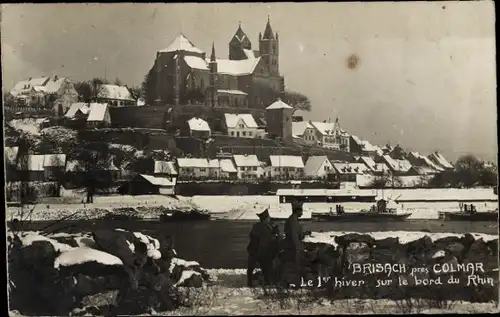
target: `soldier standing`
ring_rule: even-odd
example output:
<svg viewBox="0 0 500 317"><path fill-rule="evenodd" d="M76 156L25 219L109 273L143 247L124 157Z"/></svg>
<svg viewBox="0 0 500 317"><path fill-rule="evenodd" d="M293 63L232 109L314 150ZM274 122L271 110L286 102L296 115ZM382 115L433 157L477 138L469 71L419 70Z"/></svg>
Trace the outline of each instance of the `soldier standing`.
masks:
<svg viewBox="0 0 500 317"><path fill-rule="evenodd" d="M305 238L305 233L299 220L303 213L303 209L302 207L303 203L299 202L293 202L292 205L292 215L286 220L285 225L285 235L284 250L286 258L286 261L291 263L292 265L294 273L299 275L299 279L302 275L304 262L304 244L302 240Z"/></svg>
<svg viewBox="0 0 500 317"><path fill-rule="evenodd" d="M258 215L261 220L253 226L250 235L250 242L247 248L249 255L248 259L247 280L247 285L252 288L253 282L253 271L259 264L266 284L270 284L273 267L273 262L274 258L277 254L277 245L279 237L279 230L277 226L272 223L268 210L268 208Z"/></svg>

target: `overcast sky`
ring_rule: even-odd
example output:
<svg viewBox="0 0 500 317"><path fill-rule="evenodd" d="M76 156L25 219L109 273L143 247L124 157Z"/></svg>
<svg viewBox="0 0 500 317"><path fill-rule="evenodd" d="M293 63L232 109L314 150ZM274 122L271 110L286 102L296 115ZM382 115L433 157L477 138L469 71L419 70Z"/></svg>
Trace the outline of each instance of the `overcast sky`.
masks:
<svg viewBox="0 0 500 317"><path fill-rule="evenodd" d="M252 42L252 49L258 49L258 33L263 32L269 14L274 32L280 32L280 70L285 79L287 88L305 93L312 100L313 110L306 115L308 119L317 120L339 117L341 126L353 134L381 146L388 142L427 154L438 149L452 161L464 153L473 153L487 160L496 160L497 147L496 132L496 98L494 5L491 1L465 2L301 3L182 4L25 4L3 5L1 28L2 42L2 61L4 89L10 89L17 81L30 77L56 74L69 77L76 81L106 76L110 79L120 78L127 85L138 86L153 64L156 51L166 47L181 31L198 47L209 52L214 40L218 58L228 57L228 43L237 29L239 21ZM347 68L347 59L352 53L359 57L358 66L353 69Z"/></svg>

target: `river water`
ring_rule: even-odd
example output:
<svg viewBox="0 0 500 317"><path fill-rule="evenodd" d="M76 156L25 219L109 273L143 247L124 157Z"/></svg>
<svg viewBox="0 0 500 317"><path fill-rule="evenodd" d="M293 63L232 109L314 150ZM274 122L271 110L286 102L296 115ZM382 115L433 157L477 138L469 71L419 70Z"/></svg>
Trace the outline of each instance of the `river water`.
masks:
<svg viewBox="0 0 500 317"><path fill-rule="evenodd" d="M247 256L246 248L249 240L248 236L254 222L250 221L200 221L171 223L156 221L126 221L122 220L110 221L79 221L64 221L51 226L50 231L74 233L79 232L89 232L100 229L117 228L142 232L154 236L161 234L174 237L175 248L179 256L184 259L197 261L205 268L246 268ZM473 232L491 234L498 234L498 225L493 222L474 222L430 220L408 220L403 222L371 223L354 223L346 222L340 223L303 221L304 230L317 231L350 231L361 232L384 231L417 231L462 233ZM30 223L30 228L23 228L23 230L41 230L53 221L38 221ZM284 229L284 221L279 221L278 223L281 233Z"/></svg>

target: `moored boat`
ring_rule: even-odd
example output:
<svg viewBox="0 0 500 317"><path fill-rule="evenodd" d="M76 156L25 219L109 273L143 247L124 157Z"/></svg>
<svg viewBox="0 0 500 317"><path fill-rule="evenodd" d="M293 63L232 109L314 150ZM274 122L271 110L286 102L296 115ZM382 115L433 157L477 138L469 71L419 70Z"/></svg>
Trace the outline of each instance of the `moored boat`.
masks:
<svg viewBox="0 0 500 317"><path fill-rule="evenodd" d="M336 206L337 211L335 213L331 211L325 214L315 214L314 216L315 220L322 221L330 221L334 222L345 221L353 221L361 222L359 221L376 222L399 221L403 221L409 218L412 213L406 212L399 212L400 206L394 203L393 206L388 205L388 200L381 199L369 210L362 210L358 212L344 212L343 206L339 205Z"/></svg>
<svg viewBox="0 0 500 317"><path fill-rule="evenodd" d="M496 211L478 212L473 214L467 213L463 212L445 212L441 215L441 219L445 220L456 221L498 221L499 214L498 211Z"/></svg>
<svg viewBox="0 0 500 317"><path fill-rule="evenodd" d="M439 218L443 220L458 221L498 221L498 209L482 212L478 212L475 205L469 204L460 203L459 206L460 210L452 212L439 212Z"/></svg>
<svg viewBox="0 0 500 317"><path fill-rule="evenodd" d="M208 212L190 211L180 211L176 210L174 211L170 211L166 212L161 215L160 216L160 220L163 221L171 222L184 221L197 221L210 220L211 216Z"/></svg>

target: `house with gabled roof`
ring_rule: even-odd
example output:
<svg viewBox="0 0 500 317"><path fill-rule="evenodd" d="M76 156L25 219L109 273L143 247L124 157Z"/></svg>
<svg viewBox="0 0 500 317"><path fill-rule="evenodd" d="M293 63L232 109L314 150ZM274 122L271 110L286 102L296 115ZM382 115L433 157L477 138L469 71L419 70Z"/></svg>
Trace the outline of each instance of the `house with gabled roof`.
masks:
<svg viewBox="0 0 500 317"><path fill-rule="evenodd" d="M333 164L335 171L337 175L337 179L342 182L357 182L357 175L366 175L370 173L369 168L365 164L361 163L334 162Z"/></svg>
<svg viewBox="0 0 500 317"><path fill-rule="evenodd" d="M177 158L177 163L179 179L186 179L207 178L210 176L209 161L205 158Z"/></svg>
<svg viewBox="0 0 500 317"><path fill-rule="evenodd" d="M133 97L130 91L127 86L114 85L110 84L100 84L97 93L96 101L99 103L105 103L113 107L132 106L137 106L137 101Z"/></svg>
<svg viewBox="0 0 500 317"><path fill-rule="evenodd" d="M66 166L66 154L37 154L35 155L25 155L20 157L18 163L18 169L20 172L22 179L28 181L45 181L58 180L62 178L65 172Z"/></svg>
<svg viewBox="0 0 500 317"><path fill-rule="evenodd" d="M436 152L433 153L427 156L429 160L438 166L445 170L450 170L454 169L454 166L440 153L436 151Z"/></svg>
<svg viewBox="0 0 500 317"><path fill-rule="evenodd" d="M404 159L394 159L389 155L383 155L381 158L383 161L389 168L394 176L398 176L405 175L409 172L412 167L412 165L408 160Z"/></svg>
<svg viewBox="0 0 500 317"><path fill-rule="evenodd" d="M187 121L187 123L189 131L189 135L194 137L203 138L208 138L211 134L211 129L208 123L208 122L201 118L195 117L193 117Z"/></svg>
<svg viewBox="0 0 500 317"><path fill-rule="evenodd" d="M303 160L301 156L287 155L273 155L269 156L270 162L268 174L272 179L285 179L290 180L299 179L303 178L304 174L304 168L305 168Z"/></svg>
<svg viewBox="0 0 500 317"><path fill-rule="evenodd" d="M310 156L307 160L304 169L304 176L307 178L311 178L315 179L320 178L327 178L331 174L335 173L334 167L330 161L327 156Z"/></svg>
<svg viewBox="0 0 500 317"><path fill-rule="evenodd" d="M259 129L259 128L252 114L247 113L235 114L229 113L225 113L224 116L225 120L225 124L227 131L227 135L234 137L251 138L263 138L265 133L263 129Z"/></svg>
<svg viewBox="0 0 500 317"><path fill-rule="evenodd" d="M408 154L408 160L413 166L414 167L420 167L420 169L418 169L418 174L420 174L424 172L427 174L435 174L440 173L444 171L444 168L433 162L427 157L415 151L413 151Z"/></svg>
<svg viewBox="0 0 500 317"><path fill-rule="evenodd" d="M265 175L265 171L263 167L263 163L259 161L258 157L253 154L245 154L243 155L233 155L234 165L237 171L237 175L238 179L254 179L261 178Z"/></svg>
<svg viewBox="0 0 500 317"><path fill-rule="evenodd" d="M319 146L329 149L341 150L349 152L350 150L349 136L346 131L340 128L338 117L334 122L330 122L326 121L320 122L310 121L310 123L316 130L316 134Z"/></svg>
<svg viewBox="0 0 500 317"><path fill-rule="evenodd" d="M390 170L388 166L385 163L381 162L375 162L371 157L367 156L361 156L358 160L359 163L363 163L367 166L371 173L371 174L380 176L381 175L385 175L389 174Z"/></svg>
<svg viewBox="0 0 500 317"><path fill-rule="evenodd" d="M72 104L64 116L66 124L75 127L102 128L111 126L111 119L108 104L104 103L89 103L80 102Z"/></svg>
<svg viewBox="0 0 500 317"><path fill-rule="evenodd" d="M356 154L362 156L368 156L372 158L376 157L377 156L383 155L383 150L379 147L371 144L369 141L360 139L360 138L354 135L352 135L351 134L349 144L350 142L350 151L352 154Z"/></svg>
<svg viewBox="0 0 500 317"><path fill-rule="evenodd" d="M294 138L298 138L302 140L305 144L309 145L314 146L318 145L319 141L318 140L317 131L315 127L308 121L301 121L297 122L292 122L292 133L294 137Z"/></svg>
<svg viewBox="0 0 500 317"><path fill-rule="evenodd" d="M54 77L45 77L31 78L18 82L10 92L10 96L14 101L11 109L5 109L13 113L34 114L41 113L46 114L50 113L57 116L63 116L67 111L72 103L78 101L78 94L71 80L66 77L52 76Z"/></svg>

